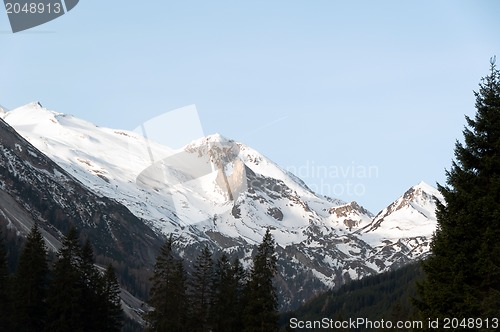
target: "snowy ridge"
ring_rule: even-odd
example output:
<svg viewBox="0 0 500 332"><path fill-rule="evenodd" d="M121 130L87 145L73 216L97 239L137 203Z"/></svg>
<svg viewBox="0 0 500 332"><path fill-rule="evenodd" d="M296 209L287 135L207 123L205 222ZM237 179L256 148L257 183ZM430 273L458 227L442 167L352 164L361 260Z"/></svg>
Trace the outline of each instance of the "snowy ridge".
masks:
<svg viewBox="0 0 500 332"><path fill-rule="evenodd" d="M98 127L88 122L43 108L39 103L32 103L7 113L2 117L31 143L54 160L84 184L100 195L113 198L125 205L136 215L146 220L155 228L166 234L179 231L196 223L203 228L219 231L231 237L240 235L256 243L262 238L262 227L278 226L276 233L286 227L309 226L309 219L318 219L317 215L307 210L324 211L336 205L315 194L270 160L254 150L240 143L236 143L218 134L198 139L177 152L148 140L134 132ZM223 223L214 229L212 221L215 215L231 219L232 203L224 193L224 188L216 183L217 172L216 165L218 156L213 152L220 146L234 146L238 152L238 157L225 165L230 167L240 160L248 169L262 177L271 178L281 182L283 190L293 197L297 204L288 208L286 222L278 224L268 213L250 204L246 213L260 224L257 228L246 223ZM159 186L138 185L137 179L144 170L163 160L168 164L175 159L174 166L190 165L194 170L178 167L168 175L158 181ZM286 236L275 235L284 241L278 241L282 246L302 240L303 236L291 236L289 232ZM277 200L268 205L284 211L288 205ZM233 198L237 202L245 202L246 194L242 193L241 197ZM173 189L164 183L175 184ZM329 213L323 213L322 217L327 217ZM265 199L270 200L268 192Z"/></svg>
<svg viewBox="0 0 500 332"><path fill-rule="evenodd" d="M436 229L437 221L435 212L436 208L436 199L444 203L444 199L438 190L421 181L418 185L412 187L408 190L399 198L375 216L372 222L359 231L361 238L373 247L373 252L375 256L379 256L385 251L387 247L396 248L395 254L404 254L407 259L416 259L426 255L430 249L430 240L433 234ZM385 255L381 255L389 260L392 259Z"/></svg>
<svg viewBox="0 0 500 332"><path fill-rule="evenodd" d="M436 208L435 198L443 203L444 199L438 190L421 181L418 185L414 186L408 190L399 198L376 215L372 222L361 231L362 233L385 234L381 239L390 238L399 238L404 237L405 231L411 230L414 231L416 227L424 227L433 226L431 230L427 234L432 234L435 228L436 222L435 210ZM426 234L427 232L423 231L418 233ZM406 221L403 225L402 221Z"/></svg>

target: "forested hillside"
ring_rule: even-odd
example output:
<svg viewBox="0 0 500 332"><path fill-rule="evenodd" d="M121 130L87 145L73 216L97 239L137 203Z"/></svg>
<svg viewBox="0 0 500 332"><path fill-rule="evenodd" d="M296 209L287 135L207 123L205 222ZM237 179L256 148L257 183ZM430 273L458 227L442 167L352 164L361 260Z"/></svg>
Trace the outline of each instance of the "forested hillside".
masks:
<svg viewBox="0 0 500 332"><path fill-rule="evenodd" d="M300 321L320 321L325 318L332 319L336 321L363 318L373 321L388 320L393 322L400 321L409 321L415 318L415 312L412 303L412 298L416 293L416 282L422 279L423 273L419 263L415 263L397 270L391 271L374 276L367 277L357 281L353 281L335 290L324 293L295 311L286 313L281 316L281 326L283 331L292 331L290 322L291 318ZM307 329L298 329L304 331L315 331L315 329Z"/></svg>

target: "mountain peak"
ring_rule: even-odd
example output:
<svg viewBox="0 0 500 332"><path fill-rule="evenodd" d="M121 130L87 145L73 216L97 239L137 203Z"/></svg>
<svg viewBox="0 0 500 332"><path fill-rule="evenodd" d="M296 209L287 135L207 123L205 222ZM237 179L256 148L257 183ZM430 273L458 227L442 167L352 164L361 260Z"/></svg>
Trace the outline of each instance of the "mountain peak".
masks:
<svg viewBox="0 0 500 332"><path fill-rule="evenodd" d="M35 109L41 109L43 108L42 104L38 101L34 101L36 102L32 102L27 105L28 106L29 106Z"/></svg>
<svg viewBox="0 0 500 332"><path fill-rule="evenodd" d="M205 136L208 141L217 142L227 142L232 141L219 133L215 133L215 134Z"/></svg>
<svg viewBox="0 0 500 332"><path fill-rule="evenodd" d="M233 160L239 154L240 150L239 145L235 141L228 139L221 135L217 133L212 135L205 136L190 143L183 148L184 151L190 153L196 153L200 157L204 155L210 156L211 161L217 163L221 161L226 160L224 161Z"/></svg>
<svg viewBox="0 0 500 332"><path fill-rule="evenodd" d="M431 237L436 227L436 218L435 214L436 206L436 197L439 201L444 202L444 198L437 189L422 181L420 183L408 189L404 194L383 210L377 214L371 223L361 231L367 235L366 240L372 244L379 245L385 240L398 239L407 239L408 243L415 241L414 245L418 246L420 239L427 239ZM424 250L419 249L418 254L423 254L429 251L428 243L427 241Z"/></svg>
<svg viewBox="0 0 500 332"><path fill-rule="evenodd" d="M333 215L347 227L351 231L353 227L356 228L363 227L371 221L374 215L363 207L359 205L355 200L351 202L339 206L333 207L328 210L329 214Z"/></svg>
<svg viewBox="0 0 500 332"><path fill-rule="evenodd" d="M51 126L59 123L57 117L63 114L48 109L42 106L40 102L36 101L22 106L7 112L3 113L2 116L6 121L15 123L22 126L21 128L30 131L34 128L40 126L45 126L49 125L49 128L53 128ZM52 129L48 129L49 133Z"/></svg>
<svg viewBox="0 0 500 332"><path fill-rule="evenodd" d="M422 200L432 200L434 196L442 201L444 200L441 194L437 189L421 180L420 183L412 187L406 191L402 198L408 203L411 201Z"/></svg>
<svg viewBox="0 0 500 332"><path fill-rule="evenodd" d="M43 107L41 103L37 101L35 101L16 108L9 112L7 113L17 113L21 112L22 113L29 112L33 112L33 114L37 114L40 113L45 114L56 115L60 113L58 113L50 110L44 107Z"/></svg>
<svg viewBox="0 0 500 332"><path fill-rule="evenodd" d="M437 191L437 189L427 183L423 181L420 181L418 184L412 187L414 189L420 189L424 191L429 193Z"/></svg>
<svg viewBox="0 0 500 332"><path fill-rule="evenodd" d="M193 141L185 147L191 147L191 148L195 147L204 146L211 144L218 144L216 143L224 144L229 143L234 141L230 139L229 139L222 135L218 133L214 133L216 134L207 135Z"/></svg>
<svg viewBox="0 0 500 332"><path fill-rule="evenodd" d="M22 106L17 108L17 109L34 110L46 110L39 101L34 101Z"/></svg>

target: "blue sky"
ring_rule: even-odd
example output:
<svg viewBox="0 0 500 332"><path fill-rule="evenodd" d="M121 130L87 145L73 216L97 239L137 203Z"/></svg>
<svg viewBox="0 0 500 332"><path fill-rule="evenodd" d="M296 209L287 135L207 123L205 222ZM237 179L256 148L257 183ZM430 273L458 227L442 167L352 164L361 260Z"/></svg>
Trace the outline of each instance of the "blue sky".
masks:
<svg viewBox="0 0 500 332"><path fill-rule="evenodd" d="M451 165L455 140L461 138L465 115L475 114L473 90L477 90L480 78L488 74L489 58L496 54L500 59L500 1L304 1L156 1L138 2L82 0L71 12L51 22L25 32L12 34L4 9L0 9L0 104L12 109L37 99L47 108L81 117L102 126L131 129L152 118L179 107L195 104L205 134L218 133L251 146L284 167L297 172L314 190L349 201L354 200L376 213L409 188L422 180L432 184L445 182L445 169Z"/></svg>

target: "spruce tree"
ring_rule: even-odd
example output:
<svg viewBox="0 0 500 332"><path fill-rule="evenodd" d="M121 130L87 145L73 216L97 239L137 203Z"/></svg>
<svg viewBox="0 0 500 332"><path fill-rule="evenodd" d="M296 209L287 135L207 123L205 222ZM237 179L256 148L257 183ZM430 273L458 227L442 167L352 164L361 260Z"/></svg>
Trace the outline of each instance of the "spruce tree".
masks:
<svg viewBox="0 0 500 332"><path fill-rule="evenodd" d="M209 316L213 299L213 280L214 276L213 267L212 255L209 249L205 246L202 251L196 259L193 266L193 272L189 282L190 316L191 331L210 331Z"/></svg>
<svg viewBox="0 0 500 332"><path fill-rule="evenodd" d="M0 229L0 332L6 332L10 330L11 303L9 291L10 287L9 281L9 277L7 265L7 254L4 245L3 235Z"/></svg>
<svg viewBox="0 0 500 332"><path fill-rule="evenodd" d="M80 262L77 267L81 293L81 309L82 327L84 331L100 331L104 330L104 326L107 318L105 310L107 303L107 299L103 296L104 290L104 281L95 264L93 249L89 239L87 239L80 251Z"/></svg>
<svg viewBox="0 0 500 332"><path fill-rule="evenodd" d="M248 297L245 309L244 325L244 331L249 332L272 332L278 330L277 294L273 282L274 277L277 271L277 260L275 254L275 243L269 229L267 229L262 242L258 247L256 256L253 261L253 266L250 273L250 279L248 283L246 292Z"/></svg>
<svg viewBox="0 0 500 332"><path fill-rule="evenodd" d="M47 251L43 237L36 224L32 227L20 256L17 270L14 281L14 307L15 329L18 331L43 331L46 319L46 307L48 280L48 276Z"/></svg>
<svg viewBox="0 0 500 332"><path fill-rule="evenodd" d="M500 317L500 134L500 73L496 68L492 59L490 73L479 83L479 91L475 92L477 112L473 120L466 116L467 126L463 131L464 143L457 142L455 146L455 159L447 174L447 185L437 187L444 197L445 204L437 203L437 212L438 226L431 244L431 256L422 264L426 277L419 287L419 300L415 301L423 318L490 318Z"/></svg>
<svg viewBox="0 0 500 332"><path fill-rule="evenodd" d="M243 331L243 289L245 281L245 272L237 257L232 265L226 254L223 254L217 261L214 280L214 287L213 304L211 314L211 320L214 331L224 332Z"/></svg>
<svg viewBox="0 0 500 332"><path fill-rule="evenodd" d="M229 311L230 305L226 304L229 302L234 302L234 300L230 298L231 294L228 289L228 285L230 280L230 262L226 254L223 254L216 262L214 274L214 284L213 303L210 315L211 319L211 323L215 331L222 332L228 331L229 319L230 319Z"/></svg>
<svg viewBox="0 0 500 332"><path fill-rule="evenodd" d="M120 291L120 287L118 282L113 268L111 264L109 264L103 277L104 283L104 287L102 296L105 301L105 306L104 310L105 316L104 327L103 331L110 332L116 331L120 331L123 323L123 311L121 305Z"/></svg>
<svg viewBox="0 0 500 332"><path fill-rule="evenodd" d="M106 331L105 327L108 319L106 310L108 305L108 300L104 293L105 291L105 285L104 276L102 276L95 265L94 254L91 242L87 239L80 251L80 263L78 267L78 272L80 281L81 297L80 301L81 305L82 327L84 331Z"/></svg>
<svg viewBox="0 0 500 332"><path fill-rule="evenodd" d="M80 248L77 231L72 227L63 241L62 247L58 252L58 259L54 265L53 279L48 300L49 322L46 331L91 331L95 332L102 331L120 331L122 323L122 313L120 299L120 289L112 267L108 267L104 275L100 273L95 264L92 246L89 240Z"/></svg>
<svg viewBox="0 0 500 332"><path fill-rule="evenodd" d="M161 248L154 267L154 273L151 279L152 284L149 303L153 309L146 316L149 331L170 332L187 331L187 321L186 312L187 308L186 281L186 275L182 260L175 256L172 247L173 243L171 236Z"/></svg>
<svg viewBox="0 0 500 332"><path fill-rule="evenodd" d="M82 302L83 285L80 271L81 261L81 249L79 245L77 232L75 228L71 228L64 239L61 247L57 254L58 258L54 265L53 272L53 280L50 287L48 302L48 322L46 331L55 332L63 332L70 331L75 332L84 331L84 312Z"/></svg>
<svg viewBox="0 0 500 332"><path fill-rule="evenodd" d="M231 268L230 285L229 283L230 289L235 299L234 303L230 312L233 318L231 326L231 331L243 331L244 323L244 309L246 306L245 287L247 283L247 272L237 257L233 261Z"/></svg>

